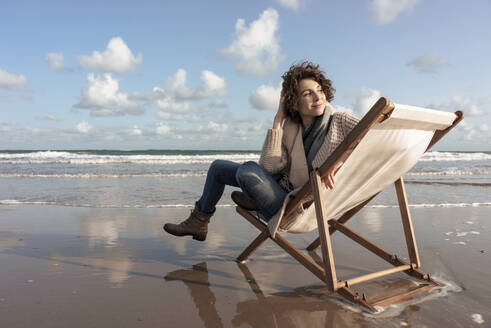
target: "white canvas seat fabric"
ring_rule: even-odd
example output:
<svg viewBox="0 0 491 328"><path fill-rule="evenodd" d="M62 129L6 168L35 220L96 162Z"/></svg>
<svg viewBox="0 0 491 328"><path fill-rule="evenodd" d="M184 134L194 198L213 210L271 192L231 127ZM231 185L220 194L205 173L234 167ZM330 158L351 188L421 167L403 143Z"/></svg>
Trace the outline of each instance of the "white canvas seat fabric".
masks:
<svg viewBox="0 0 491 328"><path fill-rule="evenodd" d="M426 150L436 130L441 130L450 126L457 116L453 113L428 109L405 105L395 104L395 108L388 119L380 123L374 123L335 176L335 186L333 191L322 186L325 202L325 212L328 219L335 218L363 202L396 181L413 167ZM317 228L315 206L312 204L297 217L284 219L279 228L279 219L268 222L268 227L272 235L278 230L296 233L308 232Z"/></svg>

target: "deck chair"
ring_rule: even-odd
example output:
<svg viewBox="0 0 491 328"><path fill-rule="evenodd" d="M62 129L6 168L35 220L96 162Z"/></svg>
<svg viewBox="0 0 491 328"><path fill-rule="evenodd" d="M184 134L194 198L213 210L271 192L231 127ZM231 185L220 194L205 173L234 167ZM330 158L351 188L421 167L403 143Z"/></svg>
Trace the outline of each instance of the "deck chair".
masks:
<svg viewBox="0 0 491 328"><path fill-rule="evenodd" d="M381 97L322 165L311 172L310 179L288 202L283 216L280 220L280 227L289 232L301 233L318 229L319 237L307 246L310 256L299 250L278 233L272 235L268 225L254 213L237 206L236 211L258 229L260 233L246 249L236 259L243 263L267 238L271 239L322 281L326 283L330 291L336 292L350 301L376 312L375 306L384 306L412 298L416 294L430 289L438 285L431 277L420 270L421 265L404 184L403 175L411 169L422 155L463 119L463 113L459 111L453 113L391 103L388 99ZM395 186L409 258L408 263L347 227L345 223L357 213L379 193L393 183ZM345 280L339 280L336 272L330 235L338 231L387 262L392 266L384 270ZM399 272L403 272L421 281L420 287L410 291L381 300L372 301L351 288L353 285ZM334 164L348 152L348 157L336 175L336 187L332 190L325 188L322 179ZM313 195L314 203L292 222L289 218ZM316 253L312 251L321 246L321 261L315 261Z"/></svg>

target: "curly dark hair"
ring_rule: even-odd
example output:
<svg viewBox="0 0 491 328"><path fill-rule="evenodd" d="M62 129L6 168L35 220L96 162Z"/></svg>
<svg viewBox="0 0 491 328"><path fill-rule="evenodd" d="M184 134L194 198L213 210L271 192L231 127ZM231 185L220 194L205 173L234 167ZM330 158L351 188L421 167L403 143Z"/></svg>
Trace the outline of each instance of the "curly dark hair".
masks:
<svg viewBox="0 0 491 328"><path fill-rule="evenodd" d="M335 88L333 86L331 81L325 77L324 72L320 70L319 65L313 63L309 61L305 61L299 64L293 64L287 72L282 75L283 80L282 85L282 94L284 97L284 104L286 111L286 115L294 121L298 123L302 122L299 114L296 110L299 98L298 87L300 80L305 79L311 79L320 84L328 102L334 99Z"/></svg>

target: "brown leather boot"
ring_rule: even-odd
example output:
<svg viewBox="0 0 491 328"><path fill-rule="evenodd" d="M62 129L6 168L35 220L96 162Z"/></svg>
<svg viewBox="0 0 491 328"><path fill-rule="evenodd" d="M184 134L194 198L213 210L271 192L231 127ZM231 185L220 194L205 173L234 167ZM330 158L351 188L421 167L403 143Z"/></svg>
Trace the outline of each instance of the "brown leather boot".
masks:
<svg viewBox="0 0 491 328"><path fill-rule="evenodd" d="M241 207L249 211L255 211L259 210L259 208L254 200L248 197L244 192L238 191L234 191L231 193L231 197L234 202Z"/></svg>
<svg viewBox="0 0 491 328"><path fill-rule="evenodd" d="M204 241L206 238L208 230L208 224L211 217L214 213L206 213L199 211L196 203L194 208L188 218L184 221L178 224L166 223L163 228L167 232L176 236L181 236L192 235L194 239L200 241Z"/></svg>

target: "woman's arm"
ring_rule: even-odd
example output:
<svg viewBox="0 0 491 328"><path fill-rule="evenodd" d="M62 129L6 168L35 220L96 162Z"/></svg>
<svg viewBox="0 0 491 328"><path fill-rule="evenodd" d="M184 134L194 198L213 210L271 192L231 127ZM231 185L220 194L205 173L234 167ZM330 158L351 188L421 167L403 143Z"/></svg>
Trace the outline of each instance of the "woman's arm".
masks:
<svg viewBox="0 0 491 328"><path fill-rule="evenodd" d="M324 177L323 181L327 189L334 189L334 177L351 153L356 146L355 144L352 148L348 149L338 161L332 167L329 171L328 175ZM361 120L352 115L347 113L343 113L342 116L343 118L342 122L343 141L351 131L358 123Z"/></svg>
<svg viewBox="0 0 491 328"><path fill-rule="evenodd" d="M273 129L278 129L282 127L282 124L286 116L283 93L282 91L282 95L281 95L277 113L276 113L273 124Z"/></svg>
<svg viewBox="0 0 491 328"><path fill-rule="evenodd" d="M287 151L283 141L283 122L286 116L283 99L283 95L279 102L278 110L275 116L272 129L268 130L263 146L259 163L263 167L269 172L273 174L279 172L286 166L288 159Z"/></svg>

